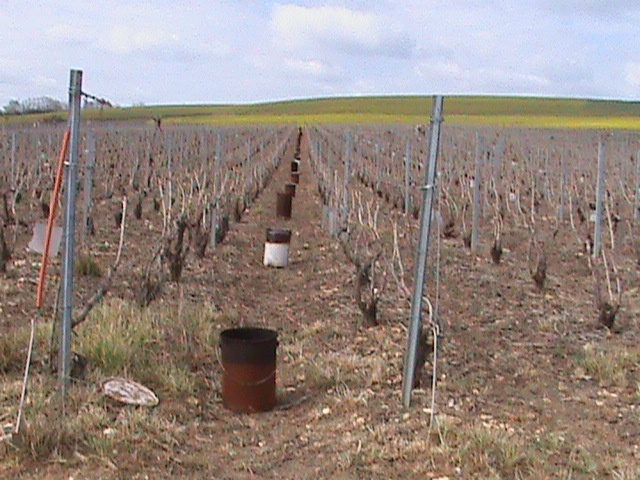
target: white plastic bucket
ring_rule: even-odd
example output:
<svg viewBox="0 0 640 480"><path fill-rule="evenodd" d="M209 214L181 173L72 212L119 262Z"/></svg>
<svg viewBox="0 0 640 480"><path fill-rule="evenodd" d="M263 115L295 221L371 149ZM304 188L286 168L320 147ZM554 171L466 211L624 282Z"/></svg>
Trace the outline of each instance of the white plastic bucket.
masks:
<svg viewBox="0 0 640 480"><path fill-rule="evenodd" d="M267 231L267 241L265 242L264 257L263 262L265 266L280 267L280 268L284 267L288 264L289 248L291 236L291 231L287 229L273 229L269 228Z"/></svg>
<svg viewBox="0 0 640 480"><path fill-rule="evenodd" d="M285 267L288 262L289 248L289 244L283 244L265 242L264 259L264 266Z"/></svg>

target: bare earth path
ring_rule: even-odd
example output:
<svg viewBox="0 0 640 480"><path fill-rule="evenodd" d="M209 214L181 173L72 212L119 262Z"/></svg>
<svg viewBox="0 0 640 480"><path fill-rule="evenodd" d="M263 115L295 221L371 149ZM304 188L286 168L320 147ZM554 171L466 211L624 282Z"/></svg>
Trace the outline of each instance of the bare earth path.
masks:
<svg viewBox="0 0 640 480"><path fill-rule="evenodd" d="M352 299L352 271L336 241L329 236L323 226L322 207L310 169L306 144L303 140L301 156L300 182L296 190L291 221L276 218L276 195L289 182L295 142L291 143L279 168L266 189L246 213L240 223L234 226L216 254L218 270L215 276L214 301L223 312L231 312L234 323L272 328L279 332L278 366L277 379L279 405L273 412L248 416L234 414L221 409L218 397L211 409L215 420L202 425L202 434L209 438L201 446L200 456L211 459L206 468L218 478L319 478L346 467L348 462L340 465L343 447L335 436L346 432L336 431L328 435L317 425L332 414L330 397L334 396L337 380L325 361L327 356L346 349L354 339L355 323L359 314ZM266 230L269 226L292 229L289 264L285 269L265 268L262 263ZM354 372L343 372L355 381Z"/></svg>

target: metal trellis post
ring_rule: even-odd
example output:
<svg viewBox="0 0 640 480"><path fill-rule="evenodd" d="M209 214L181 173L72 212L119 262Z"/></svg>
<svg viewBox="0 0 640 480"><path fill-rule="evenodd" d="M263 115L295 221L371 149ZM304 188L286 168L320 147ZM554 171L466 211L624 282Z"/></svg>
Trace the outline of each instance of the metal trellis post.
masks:
<svg viewBox="0 0 640 480"><path fill-rule="evenodd" d="M406 141L405 161L404 184L404 213L406 216L409 212L411 207L410 202L410 188L411 176L412 154L411 140L408 137Z"/></svg>
<svg viewBox="0 0 640 480"><path fill-rule="evenodd" d="M349 198L348 191L349 186L350 182L351 172L352 150L352 136L351 132L345 133L345 167L344 188L344 192L343 205L345 212L348 211Z"/></svg>
<svg viewBox="0 0 640 480"><path fill-rule="evenodd" d="M10 170L10 186L13 191L14 196L16 194L15 190L16 182L16 157L17 143L18 133L12 133L11 147Z"/></svg>
<svg viewBox="0 0 640 480"><path fill-rule="evenodd" d="M408 343L406 352L403 372L402 395L403 404L406 409L410 406L413 383L416 367L416 361L418 345L422 328L422 304L424 288L426 281L426 265L429 247L433 204L435 193L435 188L440 136L440 127L443 120L442 114L444 101L443 96L436 96L433 102L429 151L427 163L425 184L423 188L423 202L418 249L416 259L414 286L411 304L411 313L408 337Z"/></svg>
<svg viewBox="0 0 640 480"><path fill-rule="evenodd" d="M216 231L220 222L220 209L221 189L222 181L221 177L222 173L221 171L222 143L222 133L218 130L216 137L216 142L214 164L214 192L215 190L214 201L211 210L210 238L209 243L214 249L216 245Z"/></svg>
<svg viewBox="0 0 640 480"><path fill-rule="evenodd" d="M594 241L593 256L596 257L600 255L602 247L602 221L604 202L605 179L606 175L604 144L601 139L598 144L598 161L597 184L597 192L595 216L594 237Z"/></svg>
<svg viewBox="0 0 640 480"><path fill-rule="evenodd" d="M375 186L376 192L380 190L381 179L382 175L380 146L376 141L375 148L375 161L376 181Z"/></svg>
<svg viewBox="0 0 640 480"><path fill-rule="evenodd" d="M566 166L562 154L559 158L560 166L560 206L558 212L558 220L560 224L564 223L565 219L565 215L567 200L567 194L566 190L567 180Z"/></svg>
<svg viewBox="0 0 640 480"><path fill-rule="evenodd" d="M81 230L82 234L82 244L86 247L89 232L88 231L88 223L93 204L92 199L93 176L96 158L96 134L91 130L87 136L87 160L84 181L84 197L82 221L82 226Z"/></svg>
<svg viewBox="0 0 640 480"><path fill-rule="evenodd" d="M63 309L62 326L60 330L59 375L59 388L62 402L64 402L71 369L71 329L73 310L74 264L76 213L76 200L78 157L80 130L80 112L82 88L82 70L71 70L69 92L70 116L70 145L67 169L67 179L65 207L65 240L62 287L63 293Z"/></svg>
<svg viewBox="0 0 640 480"><path fill-rule="evenodd" d="M484 153L483 148L483 140L478 133L476 136L476 162L473 187L474 189L472 215L471 250L475 253L477 250L479 239L480 220L482 207L481 192L481 188L482 178L481 180L483 157Z"/></svg>
<svg viewBox="0 0 640 480"><path fill-rule="evenodd" d="M638 150L635 160L636 162L636 169L635 192L635 206L633 215L634 225L640 216L640 150Z"/></svg>

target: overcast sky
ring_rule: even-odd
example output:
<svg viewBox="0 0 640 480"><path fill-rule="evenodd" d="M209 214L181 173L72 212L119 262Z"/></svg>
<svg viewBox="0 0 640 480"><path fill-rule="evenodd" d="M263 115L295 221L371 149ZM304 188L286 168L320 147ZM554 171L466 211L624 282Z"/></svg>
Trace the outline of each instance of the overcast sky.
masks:
<svg viewBox="0 0 640 480"><path fill-rule="evenodd" d="M12 99L46 96L66 100L70 68L84 70L84 90L119 104L242 103L280 99L371 94L512 94L640 100L640 0L353 0L315 1L227 0L55 0L48 1L0 0L0 106Z"/></svg>

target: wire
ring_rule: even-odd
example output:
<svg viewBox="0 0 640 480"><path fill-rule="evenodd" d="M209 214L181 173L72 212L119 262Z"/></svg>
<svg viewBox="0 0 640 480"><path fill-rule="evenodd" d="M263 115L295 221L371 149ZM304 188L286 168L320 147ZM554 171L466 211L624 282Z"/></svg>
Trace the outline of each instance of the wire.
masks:
<svg viewBox="0 0 640 480"><path fill-rule="evenodd" d="M436 267L435 290L435 305L433 318L438 327L439 333L440 334L442 329L439 317L440 286L440 277L441 255L441 237L442 211L442 205L440 201L439 192L436 181L436 195L438 210L440 217L437 222L437 231L436 254Z"/></svg>
<svg viewBox="0 0 640 480"><path fill-rule="evenodd" d="M433 335L433 354L432 377L432 384L431 407L428 439L430 436L430 431L435 422L437 422L436 407L437 383L437 373L438 351L440 347L440 340L442 335L442 331L439 316L440 286L441 246L441 221L437 218L437 236L436 251L435 296L435 307L428 302L430 310L430 324ZM436 210L441 214L441 204L439 195L436 196L438 209ZM437 189L437 181L435 183L436 193L439 193L439 189Z"/></svg>
<svg viewBox="0 0 640 480"><path fill-rule="evenodd" d="M107 106L109 107L113 107L113 103L108 100L89 94L85 92L81 92L81 95L86 98L92 100L101 105Z"/></svg>

